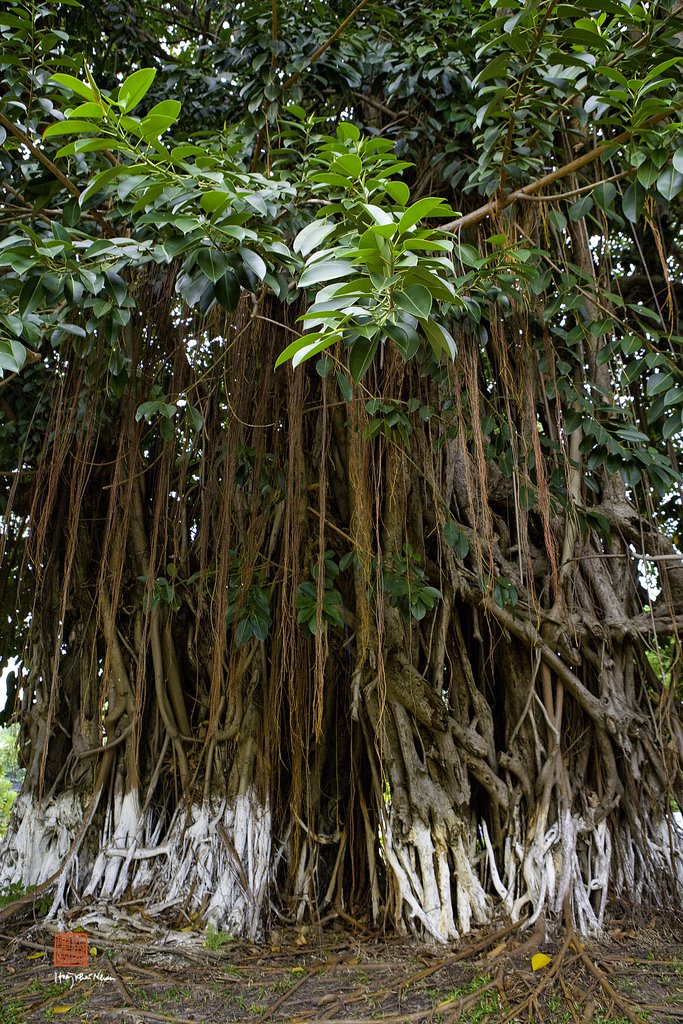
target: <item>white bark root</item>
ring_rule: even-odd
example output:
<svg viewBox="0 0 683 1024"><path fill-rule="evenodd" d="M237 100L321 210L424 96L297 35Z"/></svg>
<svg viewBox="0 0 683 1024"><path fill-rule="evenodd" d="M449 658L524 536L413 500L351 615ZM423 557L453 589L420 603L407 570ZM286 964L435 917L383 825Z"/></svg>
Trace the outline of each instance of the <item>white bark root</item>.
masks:
<svg viewBox="0 0 683 1024"><path fill-rule="evenodd" d="M379 833L380 850L387 869L390 902L400 926L446 943L491 920L500 909L517 921L526 915L530 924L546 913L559 917L568 898L580 932L598 934L603 926L609 893L656 899L656 879L674 873L683 888L683 821L673 815L634 840L627 820L615 835L605 819L596 823L566 810L549 826L540 817L530 826L516 810L513 829L506 837L502 862L498 863L485 823L478 825L476 839L471 838L476 823L464 819L429 825L417 816L407 827L391 804L385 810ZM215 797L177 812L164 837L149 811L143 811L136 791L115 798L104 816L97 817L75 853L70 852L83 824L83 807L79 794L66 793L36 806L28 793L18 797L0 854L0 888L11 884L35 887L62 869L55 907L71 892L95 898L100 911L129 892L145 899L151 912L171 906L200 914L218 929L254 939L262 932L267 895L278 863L272 845L270 810L251 788L231 799ZM307 907L312 896L302 881L309 875L304 858L300 896ZM93 832L99 820L100 834L95 847Z"/></svg>
<svg viewBox="0 0 683 1024"><path fill-rule="evenodd" d="M170 855L155 865L154 896L166 905L181 905L187 910L200 911L216 928L252 939L259 937L263 924L263 909L270 879L271 847L271 816L269 806L261 804L252 788L230 801L225 798L211 799L178 813L164 841L164 846L170 849Z"/></svg>
<svg viewBox="0 0 683 1024"><path fill-rule="evenodd" d="M39 805L26 793L21 793L14 804L7 834L0 848L0 888L12 884L28 887L39 885L58 871L68 854L83 819L83 806L78 793L65 792ZM83 872L88 873L87 853L82 852L80 863ZM79 861L73 864L73 882L77 885Z"/></svg>

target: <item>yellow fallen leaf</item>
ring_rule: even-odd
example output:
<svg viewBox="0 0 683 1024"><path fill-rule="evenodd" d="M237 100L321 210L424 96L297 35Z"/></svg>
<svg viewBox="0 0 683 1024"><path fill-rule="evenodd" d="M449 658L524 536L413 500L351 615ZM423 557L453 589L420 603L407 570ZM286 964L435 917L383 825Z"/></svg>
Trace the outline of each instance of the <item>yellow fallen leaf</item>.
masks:
<svg viewBox="0 0 683 1024"><path fill-rule="evenodd" d="M41 951L40 952L36 952L29 954L28 953L27 959L33 960L41 958L45 956L45 952Z"/></svg>
<svg viewBox="0 0 683 1024"><path fill-rule="evenodd" d="M305 968L301 966L296 966L291 969L291 973L294 974L300 975L305 974Z"/></svg>
<svg viewBox="0 0 683 1024"><path fill-rule="evenodd" d="M96 947L94 946L89 948L89 954L94 957L98 956L98 951Z"/></svg>
<svg viewBox="0 0 683 1024"><path fill-rule="evenodd" d="M52 1008L52 1012L56 1014L64 1014L69 1012L75 1008L71 1005L57 1005Z"/></svg>
<svg viewBox="0 0 683 1024"><path fill-rule="evenodd" d="M545 967L551 963L551 958L545 954L541 953L536 953L531 959L531 963L533 971L536 971Z"/></svg>

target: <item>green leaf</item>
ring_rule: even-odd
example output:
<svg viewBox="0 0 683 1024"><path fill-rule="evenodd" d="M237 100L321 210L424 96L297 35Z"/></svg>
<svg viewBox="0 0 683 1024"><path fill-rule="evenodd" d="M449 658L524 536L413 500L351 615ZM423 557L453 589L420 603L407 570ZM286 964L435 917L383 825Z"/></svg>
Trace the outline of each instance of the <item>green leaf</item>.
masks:
<svg viewBox="0 0 683 1024"><path fill-rule="evenodd" d="M630 426L626 426L617 430L617 435L622 439L630 442L639 444L645 442L645 443L649 442L649 437L641 431L634 427Z"/></svg>
<svg viewBox="0 0 683 1024"><path fill-rule="evenodd" d="M168 130L177 118L175 117L155 115L148 115L141 120L139 131L139 135L142 140L147 142L157 139Z"/></svg>
<svg viewBox="0 0 683 1024"><path fill-rule="evenodd" d="M26 349L20 342L13 339L9 341L0 338L0 369L6 370L11 373L18 373L22 369L26 359Z"/></svg>
<svg viewBox="0 0 683 1024"><path fill-rule="evenodd" d="M293 251L300 254L305 257L320 246L322 242L332 234L336 228L335 224L326 220L315 220L304 227L296 236L293 243Z"/></svg>
<svg viewBox="0 0 683 1024"><path fill-rule="evenodd" d="M275 364L276 368L295 358L302 352L301 358L297 362L302 362L328 347L339 339L339 333L332 331L317 331L300 336L282 351L278 357Z"/></svg>
<svg viewBox="0 0 683 1024"><path fill-rule="evenodd" d="M365 375L371 364L379 343L379 338L364 338L360 337L352 344L349 356L349 367L352 377L355 382L359 382Z"/></svg>
<svg viewBox="0 0 683 1024"><path fill-rule="evenodd" d="M569 217L572 221L577 222L583 218L593 208L593 197L587 194L579 199L570 206L568 211Z"/></svg>
<svg viewBox="0 0 683 1024"><path fill-rule="evenodd" d="M665 169L657 179L656 186L658 191L669 201L676 197L680 193L683 188L683 173L670 166Z"/></svg>
<svg viewBox="0 0 683 1024"><path fill-rule="evenodd" d="M187 404L186 409L186 414L189 421L191 430L196 433L198 433L202 430L203 424L203 417L199 410L194 406L190 404Z"/></svg>
<svg viewBox="0 0 683 1024"><path fill-rule="evenodd" d="M233 194L222 190L215 190L203 194L200 201L200 205L205 212L210 213L224 209L234 197Z"/></svg>
<svg viewBox="0 0 683 1024"><path fill-rule="evenodd" d="M128 149L111 138L98 138L82 137L61 147L56 154L57 158L74 155L105 150Z"/></svg>
<svg viewBox="0 0 683 1024"><path fill-rule="evenodd" d="M407 288L405 292L399 291L394 292L394 300L398 308L422 320L426 319L430 313L432 305L432 297L427 288L420 284L416 284Z"/></svg>
<svg viewBox="0 0 683 1024"><path fill-rule="evenodd" d="M329 281L333 281L350 275L356 272L355 266L349 262L339 259L330 259L308 265L303 272L299 280L299 288L306 288L313 284Z"/></svg>
<svg viewBox="0 0 683 1024"><path fill-rule="evenodd" d="M397 346L403 359L407 361L415 355L419 348L419 336L416 331L406 324L394 325L385 322L384 328L387 334L394 342Z"/></svg>
<svg viewBox="0 0 683 1024"><path fill-rule="evenodd" d="M158 413L164 404L161 400L154 400L142 403L137 409L135 415L136 422L138 422L144 418L148 421L157 413Z"/></svg>
<svg viewBox="0 0 683 1024"><path fill-rule="evenodd" d="M262 281L265 277L267 272L267 265L260 255L247 248L239 247L237 251L241 257L245 266L254 273L257 278Z"/></svg>
<svg viewBox="0 0 683 1024"><path fill-rule="evenodd" d="M639 183L646 189L650 188L654 184L661 173L660 168L655 163L646 160L638 167L636 176Z"/></svg>
<svg viewBox="0 0 683 1024"><path fill-rule="evenodd" d="M410 198L410 189L403 181L393 181L385 183L384 188L386 192L395 202L401 206L405 206Z"/></svg>
<svg viewBox="0 0 683 1024"><path fill-rule="evenodd" d="M79 120L69 120L59 121L47 127L43 133L43 139L65 135L79 135L85 132L94 132L100 130L99 126L89 121Z"/></svg>
<svg viewBox="0 0 683 1024"><path fill-rule="evenodd" d="M622 201L622 209L625 217L634 224L639 219L646 194L644 187L636 180L628 188L624 194Z"/></svg>
<svg viewBox="0 0 683 1024"><path fill-rule="evenodd" d="M444 524L443 531L444 541L454 550L458 558L462 560L467 556L470 547L469 543L469 539L467 535L454 520L450 519Z"/></svg>
<svg viewBox="0 0 683 1024"><path fill-rule="evenodd" d="M227 270L214 284L214 294L221 307L227 311L232 312L236 309L239 302L241 290L236 276L232 270Z"/></svg>
<svg viewBox="0 0 683 1024"><path fill-rule="evenodd" d="M337 127L336 131L337 137L341 140L345 140L349 139L357 142L360 138L360 131L356 125L351 122L342 122ZM288 111L295 108L287 107ZM300 115L304 116L304 112L302 110ZM301 108L297 108L296 109L301 110Z"/></svg>
<svg viewBox="0 0 683 1024"><path fill-rule="evenodd" d="M427 197L418 201L409 207L402 216L399 222L399 232L403 233L409 230L422 219L429 217L442 216L446 217L453 212L443 198Z"/></svg>
<svg viewBox="0 0 683 1024"><path fill-rule="evenodd" d="M132 73L121 85L118 92L118 103L124 113L130 113L144 97L153 83L156 73L155 69L149 68L143 68Z"/></svg>
<svg viewBox="0 0 683 1024"><path fill-rule="evenodd" d="M614 200L616 196L616 186L610 182L598 184L593 191L593 196L597 205L605 212L613 208Z"/></svg>
<svg viewBox="0 0 683 1024"><path fill-rule="evenodd" d="M119 175L130 174L132 170L131 166L121 165L117 165L105 169L97 174L92 180L85 190L81 194L79 198L79 203L82 208L86 201L103 187Z"/></svg>
<svg viewBox="0 0 683 1024"><path fill-rule="evenodd" d="M50 77L52 81L64 86L73 92L85 99L91 101L95 98L92 90L88 85L70 74L58 73Z"/></svg>
<svg viewBox="0 0 683 1024"><path fill-rule="evenodd" d="M22 287L19 295L18 304L18 310L19 314L22 318L34 311L40 304L44 297L44 290L42 286L42 278L38 276L32 276L27 278Z"/></svg>
<svg viewBox="0 0 683 1024"><path fill-rule="evenodd" d="M332 345L338 339L338 335L332 331L325 332L315 332L304 337L305 344L298 347L297 351L292 355L292 365L294 369L303 362L306 361Z"/></svg>
<svg viewBox="0 0 683 1024"><path fill-rule="evenodd" d="M235 631L235 640L237 647L242 647L252 638L253 632L252 628L251 617L249 617L241 620L238 624Z"/></svg>
<svg viewBox="0 0 683 1024"><path fill-rule="evenodd" d="M475 88L491 78L500 77L506 77L508 66L512 57L512 52L509 48L494 57L475 78L472 83Z"/></svg>
<svg viewBox="0 0 683 1024"><path fill-rule="evenodd" d="M337 371L335 375L339 389L344 399L348 404L353 400L353 389L351 383L346 375L340 371Z"/></svg>
<svg viewBox="0 0 683 1024"><path fill-rule="evenodd" d="M226 258L220 250L214 248L204 247L199 250L197 258L197 263L204 274L214 283L218 281L225 273L227 266L227 262Z"/></svg>
<svg viewBox="0 0 683 1024"><path fill-rule="evenodd" d="M103 117L104 113L102 106L95 102L86 102L75 107L68 115L69 119L77 119L82 118L95 119L99 120Z"/></svg>
<svg viewBox="0 0 683 1024"><path fill-rule="evenodd" d="M567 219L561 211L554 209L548 210L548 219L552 226L559 232L561 232L565 230L567 226Z"/></svg>
<svg viewBox="0 0 683 1024"><path fill-rule="evenodd" d="M662 430L662 435L664 440L668 440L676 434L683 431L683 413L677 411L665 420Z"/></svg>
<svg viewBox="0 0 683 1024"><path fill-rule="evenodd" d="M667 60L655 66L645 77L643 81L647 83L655 79L668 70L676 65L680 64L682 58L678 56Z"/></svg>
<svg viewBox="0 0 683 1024"><path fill-rule="evenodd" d="M168 99L160 102L151 108L146 117L152 117L157 116L171 119L175 121L181 112L182 106L180 102L176 100Z"/></svg>
<svg viewBox="0 0 683 1024"><path fill-rule="evenodd" d="M434 352L435 356L438 360L444 351L450 358L454 360L457 354L457 349L455 341L449 331L440 324L433 320L426 320L421 322L421 326Z"/></svg>
<svg viewBox="0 0 683 1024"><path fill-rule="evenodd" d="M657 372L650 377L647 382L647 395L652 396L656 395L666 390L676 383L676 379L671 371L665 372Z"/></svg>
<svg viewBox="0 0 683 1024"><path fill-rule="evenodd" d="M335 170L338 168L345 174L354 179L358 178L362 175L363 165L360 157L354 154L348 153L337 158L332 165Z"/></svg>
<svg viewBox="0 0 683 1024"><path fill-rule="evenodd" d="M396 226L396 222L389 212L374 204L363 204L365 210L368 212L375 222L375 225L380 225L386 228L389 227L395 229L391 231L386 231L382 233L385 237L391 237L395 230ZM377 226L372 229L378 231Z"/></svg>
<svg viewBox="0 0 683 1024"><path fill-rule="evenodd" d="M683 173L683 147L679 147L674 154L672 160L673 165L676 170Z"/></svg>

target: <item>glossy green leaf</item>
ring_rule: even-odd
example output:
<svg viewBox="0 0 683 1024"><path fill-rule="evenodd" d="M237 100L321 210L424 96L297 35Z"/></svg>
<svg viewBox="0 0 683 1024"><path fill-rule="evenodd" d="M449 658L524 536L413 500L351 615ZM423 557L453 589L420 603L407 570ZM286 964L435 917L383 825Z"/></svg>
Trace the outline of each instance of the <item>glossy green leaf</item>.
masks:
<svg viewBox="0 0 683 1024"><path fill-rule="evenodd" d="M336 227L334 223L324 220L315 220L305 226L296 236L293 243L293 251L300 254L305 257L315 250L335 231Z"/></svg>
<svg viewBox="0 0 683 1024"><path fill-rule="evenodd" d="M235 275L232 270L227 270L214 284L214 293L217 300L224 310L232 312L236 309L239 302L241 291L239 283Z"/></svg>
<svg viewBox="0 0 683 1024"><path fill-rule="evenodd" d="M636 181L629 186L623 196L622 201L622 209L625 217L633 223L638 222L646 194L646 191L640 183Z"/></svg>
<svg viewBox="0 0 683 1024"><path fill-rule="evenodd" d="M69 119L87 118L97 120L101 119L105 114L101 105L95 102L90 101L79 105L72 110L68 115Z"/></svg>
<svg viewBox="0 0 683 1024"><path fill-rule="evenodd" d="M683 188L683 172L678 171L675 167L671 166L665 169L657 179L656 184L657 189L665 199L671 201L680 193Z"/></svg>
<svg viewBox="0 0 683 1024"><path fill-rule="evenodd" d="M356 272L356 267L347 261L339 259L331 259L310 264L303 272L299 280L299 287L304 288L324 282L337 280L350 275Z"/></svg>
<svg viewBox="0 0 683 1024"><path fill-rule="evenodd" d="M251 270L259 280L263 280L267 272L267 265L261 256L257 253L247 248L239 247L237 251L241 257L245 266Z"/></svg>
<svg viewBox="0 0 683 1024"><path fill-rule="evenodd" d="M52 76L50 80L64 86L73 92L85 99L91 102L95 98L92 90L89 85L83 82L74 76L63 73L57 73Z"/></svg>
<svg viewBox="0 0 683 1024"><path fill-rule="evenodd" d="M232 193L227 192L223 190L217 190L204 193L200 200L200 204L203 210L208 213L212 213L224 210L234 197Z"/></svg>
<svg viewBox="0 0 683 1024"><path fill-rule="evenodd" d="M403 181L393 181L387 182L384 186L386 192L395 202L401 206L406 206L410 197L410 189Z"/></svg>
<svg viewBox="0 0 683 1024"><path fill-rule="evenodd" d="M182 108L181 103L176 100L168 99L159 102L151 108L146 116L151 117L158 116L166 118L171 118L174 122L178 117Z"/></svg>
<svg viewBox="0 0 683 1024"><path fill-rule="evenodd" d="M512 54L510 50L506 50L496 55L475 78L472 85L476 87L493 78L506 75L509 64L512 58Z"/></svg>
<svg viewBox="0 0 683 1024"><path fill-rule="evenodd" d="M355 382L362 380L371 364L378 347L379 340L376 336L375 338L359 338L352 344L349 356L349 368L352 377Z"/></svg>
<svg viewBox="0 0 683 1024"><path fill-rule="evenodd" d="M430 313L432 305L432 296L427 288L420 284L416 284L408 287L405 292L397 290L394 294L394 302L398 308L422 320L426 319Z"/></svg>
<svg viewBox="0 0 683 1024"><path fill-rule="evenodd" d="M204 247L199 250L197 258L197 262L202 271L212 282L216 282L224 275L227 268L227 260L223 253L218 249L211 247Z"/></svg>
<svg viewBox="0 0 683 1024"><path fill-rule="evenodd" d="M444 353L448 355L450 359L455 359L457 354L457 347L455 341L449 331L440 324L433 320L427 320L421 321L421 327L424 332L437 359Z"/></svg>
<svg viewBox="0 0 683 1024"><path fill-rule="evenodd" d="M31 276L26 279L19 294L18 303L18 310L20 317L24 317L33 312L40 304L44 298L44 291L42 283L42 278L39 276Z"/></svg>
<svg viewBox="0 0 683 1024"><path fill-rule="evenodd" d="M418 201L410 206L402 216L399 222L399 231L403 233L409 230L421 220L430 217L441 216L445 217L449 215L453 212L443 198L428 197Z"/></svg>
<svg viewBox="0 0 683 1024"><path fill-rule="evenodd" d="M345 174L354 179L360 178L363 168L362 160L355 154L348 153L337 158L332 166L336 169L340 169Z"/></svg>
<svg viewBox="0 0 683 1024"><path fill-rule="evenodd" d="M99 126L89 121L72 119L57 122L47 127L43 134L43 138L45 139L57 136L70 135L80 135L84 132L92 132L101 130Z"/></svg>
<svg viewBox="0 0 683 1024"><path fill-rule="evenodd" d="M0 369L5 370L11 373L16 373L20 372L24 365L26 360L26 350L23 344L17 340L13 340L0 339Z"/></svg>
<svg viewBox="0 0 683 1024"><path fill-rule="evenodd" d="M140 124L139 135L144 141L156 140L170 128L177 118L172 116L152 115L150 114L142 119Z"/></svg>
<svg viewBox="0 0 683 1024"><path fill-rule="evenodd" d="M156 73L155 69L149 68L142 68L128 76L119 88L117 100L124 113L130 113L142 100L150 88L154 80Z"/></svg>

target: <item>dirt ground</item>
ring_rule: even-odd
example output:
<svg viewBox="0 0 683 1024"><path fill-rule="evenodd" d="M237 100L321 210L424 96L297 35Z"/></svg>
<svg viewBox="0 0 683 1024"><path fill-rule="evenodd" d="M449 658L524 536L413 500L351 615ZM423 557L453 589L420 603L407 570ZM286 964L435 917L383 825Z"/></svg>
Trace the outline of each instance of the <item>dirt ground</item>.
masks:
<svg viewBox="0 0 683 1024"><path fill-rule="evenodd" d="M623 915L614 919L601 942L588 942L565 932L548 941L542 928L530 930L504 924L445 948L365 931L333 915L320 928L276 931L268 944L246 943L208 929L163 929L132 907L103 925L83 918L65 923L66 929L87 928L88 966L54 967L54 934L34 923L16 921L0 935L0 1024L32 1024L52 1019L127 1024L246 1021L279 1024L404 1024L555 1022L559 1024L683 1022L683 921L657 916L637 922Z"/></svg>

